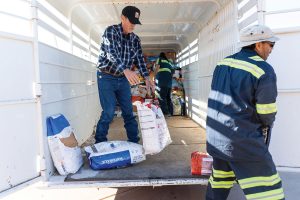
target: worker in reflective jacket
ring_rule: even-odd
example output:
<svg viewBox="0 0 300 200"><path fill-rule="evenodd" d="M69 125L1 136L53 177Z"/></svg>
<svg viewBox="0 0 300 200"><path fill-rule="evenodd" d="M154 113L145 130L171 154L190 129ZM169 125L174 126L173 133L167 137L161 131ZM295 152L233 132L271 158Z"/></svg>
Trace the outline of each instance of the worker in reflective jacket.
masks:
<svg viewBox="0 0 300 200"><path fill-rule="evenodd" d="M174 71L173 67L171 63L167 58L164 52L162 52L157 60L154 73L155 73L155 85L156 83L155 91L156 95L158 98L162 111L166 116L170 116L173 114L173 110L171 98L172 81L172 77L174 73Z"/></svg>
<svg viewBox="0 0 300 200"><path fill-rule="evenodd" d="M231 188L236 181L243 190L247 199L284 199L284 195L281 180L277 172L273 160L268 150L269 134L274 122L277 110L276 105L277 90L276 81L276 75L272 67L266 61L275 44L278 39L268 27L261 25L255 25L242 30L240 34L240 46L242 49L237 53L227 57L218 63L214 71L208 102L208 110L206 131L207 135L207 151L213 158L213 170L209 182L206 195L206 200L225 200L227 197Z"/></svg>

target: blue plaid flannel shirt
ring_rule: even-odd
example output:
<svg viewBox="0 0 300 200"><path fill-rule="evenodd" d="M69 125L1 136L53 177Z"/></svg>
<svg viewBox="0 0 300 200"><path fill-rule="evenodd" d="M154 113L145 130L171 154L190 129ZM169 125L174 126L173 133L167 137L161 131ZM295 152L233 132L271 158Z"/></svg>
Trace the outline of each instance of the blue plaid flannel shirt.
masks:
<svg viewBox="0 0 300 200"><path fill-rule="evenodd" d="M117 24L119 25L114 25L107 27L102 37L102 42L100 47L98 68L103 72L116 76L120 76L124 75L123 71L132 67L133 63L136 64L139 70L143 77L148 77L149 75L144 59L141 46L140 40L138 36L133 33L127 35L123 34L123 29L121 24Z"/></svg>

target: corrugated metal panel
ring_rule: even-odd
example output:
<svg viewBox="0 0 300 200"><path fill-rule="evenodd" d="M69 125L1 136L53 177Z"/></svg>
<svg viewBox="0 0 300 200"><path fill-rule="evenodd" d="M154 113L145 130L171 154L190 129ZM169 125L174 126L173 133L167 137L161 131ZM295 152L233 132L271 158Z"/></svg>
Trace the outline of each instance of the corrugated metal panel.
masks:
<svg viewBox="0 0 300 200"><path fill-rule="evenodd" d="M96 68L94 64L67 53L43 44L39 44L41 82L43 94L42 99L42 106L44 131L44 135L46 135L46 124L45 126L46 117L52 115L59 113L64 114L69 121L71 126L75 129L75 134L80 144L84 142L92 133L95 126L100 115L100 108L98 98L98 93L96 81ZM53 171L50 156L48 153L47 167L48 171Z"/></svg>
<svg viewBox="0 0 300 200"><path fill-rule="evenodd" d="M97 62L98 53L99 45L91 38L91 32L88 33L83 31L69 20L66 16L64 16L60 13L54 8L45 1L40 1L37 3L38 13L38 37L39 41L59 49L73 54L86 60L89 60L95 63Z"/></svg>
<svg viewBox="0 0 300 200"><path fill-rule="evenodd" d="M96 71L95 64L85 60L90 59L96 61L95 56L89 56L89 51L94 52L99 46L96 42L87 39L87 35L73 25L74 43L70 43L69 38L70 26L67 19L60 15L44 1L35 1L13 0L0 2L0 29L10 33L1 33L0 37L1 47L0 51L3 56L1 62L1 74L5 75L1 80L0 88L1 92L0 97L1 120L7 123L0 127L2 133L10 133L4 137L7 142L0 148L4 152L9 152L2 155L1 175L0 190L7 189L41 174L39 170L44 170L44 162L40 169L39 157L44 158L43 147L47 148L46 130L45 120L47 116L59 113L65 114L74 128L80 144L91 135L100 113L99 103L96 82ZM46 148L45 154L47 165L46 176L52 173L54 169L51 163L51 156ZM73 45L80 58L65 52L70 50ZM53 47L42 44L38 44L38 38ZM36 30L35 21L40 22L38 28L38 36ZM13 143L14 150L8 151L11 147ZM39 95L42 95L42 106L40 100ZM51 47L62 49L59 50Z"/></svg>
<svg viewBox="0 0 300 200"><path fill-rule="evenodd" d="M141 18L142 26L136 26L135 34L140 35L145 35L141 37L142 41L146 38L156 45L157 50L167 48L171 45L178 44L181 46L188 45L186 37L190 39L195 37L199 31L200 28L206 25L206 23L222 5L226 4L230 0L198 0L186 1L168 0L146 1L142 0L136 1L131 0L131 1L122 0L116 1L79 1L69 0L63 4L58 0L48 0L51 4L61 11L69 20L73 21L83 30L93 37L94 41L98 41L103 33L106 27L110 25L120 23L120 19L121 11L125 6L129 4L137 6L141 11ZM154 37L161 35L175 35L177 38L170 40L163 40L165 39ZM149 53L155 50L145 48L145 52ZM143 47L148 47L151 43L143 44ZM181 48L175 47L176 51Z"/></svg>
<svg viewBox="0 0 300 200"><path fill-rule="evenodd" d="M89 38L90 33L85 33L78 27L65 16L61 14L54 8L46 1L38 1L38 20L39 58L41 86L43 93L41 100L42 102L42 110L43 114L42 119L44 136L46 133L46 127L45 123L46 117L54 114L61 113L65 115L74 129L79 143L83 143L92 133L95 125L100 115L101 110L99 105L96 75L96 69L95 65L87 60L90 60L96 63L99 46L98 43ZM54 170L49 152L47 149L45 152L46 156L47 174L51 174Z"/></svg>
<svg viewBox="0 0 300 200"><path fill-rule="evenodd" d="M184 67L185 88L187 97L188 113L190 117L200 124L205 127L206 112L207 106L207 100L210 88L212 74L217 62L226 56L235 52L238 39L237 12L237 5L234 0L227 5L211 20L207 26L200 31L198 42L198 46L199 52L198 61L190 65ZM197 102L196 105L191 102Z"/></svg>

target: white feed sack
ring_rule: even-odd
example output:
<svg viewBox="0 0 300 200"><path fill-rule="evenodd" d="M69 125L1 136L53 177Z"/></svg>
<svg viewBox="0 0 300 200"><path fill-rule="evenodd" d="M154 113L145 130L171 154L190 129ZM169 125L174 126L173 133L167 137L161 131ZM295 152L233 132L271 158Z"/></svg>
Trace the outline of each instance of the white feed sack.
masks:
<svg viewBox="0 0 300 200"><path fill-rule="evenodd" d="M136 104L137 108L140 128L142 135L143 142L143 146L145 151L145 154L156 154L163 150L164 148L172 142L168 128L163 114L160 108L155 105L147 103L142 104L138 102Z"/></svg>
<svg viewBox="0 0 300 200"><path fill-rule="evenodd" d="M134 164L144 161L146 158L142 146L138 144L126 141L109 141L105 142L98 143L90 146L85 147L85 151L89 160L91 169L98 170L117 168L125 167Z"/></svg>
<svg viewBox="0 0 300 200"><path fill-rule="evenodd" d="M83 164L83 161L80 147L79 147L72 128L66 118L61 114L56 115L48 117L47 120L47 130L48 142L51 155L55 166L60 175L66 175L70 173L76 173Z"/></svg>

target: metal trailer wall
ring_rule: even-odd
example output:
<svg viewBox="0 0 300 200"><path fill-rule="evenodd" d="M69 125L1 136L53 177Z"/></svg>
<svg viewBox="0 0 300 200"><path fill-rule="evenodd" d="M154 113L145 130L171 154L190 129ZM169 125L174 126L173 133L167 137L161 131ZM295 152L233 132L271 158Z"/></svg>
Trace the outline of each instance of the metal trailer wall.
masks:
<svg viewBox="0 0 300 200"><path fill-rule="evenodd" d="M205 122L207 106L207 102L213 70L217 62L226 56L233 53L238 50L236 45L238 41L238 30L253 24L265 24L265 18L269 14L279 13L287 14L291 12L299 12L300 8L288 9L282 11L266 12L265 3L267 2L263 0L258 1L252 0L241 0L236 3L232 2L223 10L217 14L215 18L200 32L198 40L198 61L194 62L190 62L190 58L194 55L190 53L193 46L189 46L179 53L177 61L184 70L186 101L188 116L204 127L206 126ZM299 171L300 163L300 157L298 154L298 145L300 138L298 127L298 114L300 110L299 104L300 96L300 79L298 78L299 70L297 67L300 61L298 56L293 56L300 51L299 46L295 41L300 41L300 30L297 28L287 28L274 30L280 39L267 61L273 66L277 74L278 97L277 100L278 111L273 130L270 148L274 160L277 167L283 167L282 170L295 171ZM220 23L217 21L224 19L228 20ZM228 35L228 32L233 33Z"/></svg>
<svg viewBox="0 0 300 200"><path fill-rule="evenodd" d="M34 41L30 38L9 34L0 33L0 52L1 56L0 63L0 72L1 76L0 83L0 131L1 135L0 156L0 191L8 189L40 175L40 144L39 138L41 133L39 124L39 108L40 103L38 99L35 95L34 86L37 79L35 72L34 56Z"/></svg>
<svg viewBox="0 0 300 200"><path fill-rule="evenodd" d="M213 17L213 19L200 31L198 39L198 61L191 63L189 61L184 63L183 70L186 103L188 116L204 127L206 126L205 122L207 109L207 102L212 76L212 74L217 62L226 56L236 51L236 46L238 39L237 12L237 5L236 1L232 1ZM184 52L178 55L184 57L188 54L187 58L179 58L179 63L183 60L190 59L190 52ZM193 50L193 47L188 48Z"/></svg>
<svg viewBox="0 0 300 200"><path fill-rule="evenodd" d="M17 9L10 5L5 5L4 1L0 1L0 52L1 56L0 63L0 125L1 142L0 149L1 153L0 158L0 191L6 190L17 185L39 176L40 174L40 164L42 148L40 145L41 137L41 126L39 126L40 118L40 102L37 96L37 82L39 81L36 46L36 41L32 36L31 10L30 3L23 1L16 1L12 0L11 4L18 3L18 9L24 11L19 14ZM22 32L18 32L19 28Z"/></svg>
<svg viewBox="0 0 300 200"><path fill-rule="evenodd" d="M83 144L93 132L95 126L100 115L100 110L98 98L98 93L96 81L96 69L94 64L78 57L41 43L39 45L39 61L41 80L42 95L41 100L42 114L43 132L45 144L45 154L47 175L52 174L54 171L52 160L48 149L46 133L46 117L60 113L62 113L67 118L70 124L74 129L75 134L79 144Z"/></svg>
<svg viewBox="0 0 300 200"><path fill-rule="evenodd" d="M49 178L55 171L47 144L46 131L46 118L51 115L55 115L59 113L65 115L72 127L80 145L92 134L100 114L101 109L99 103L96 75L96 66L94 62L96 61L95 49L98 48L97 44L93 41L74 24L69 21L55 10L45 1L36 1L37 37L40 42L38 47L39 55L40 84L42 92L41 101L42 114L43 136L45 155L45 178Z"/></svg>
<svg viewBox="0 0 300 200"><path fill-rule="evenodd" d="M0 82L0 118L1 122L0 131L3 141L0 150L5 153L1 154L0 175L0 191L8 189L40 175L40 171L46 170L46 178L53 172L53 167L47 146L45 120L47 116L59 113L66 114L81 144L91 133L100 113L94 68L97 54L98 45L83 34L70 22L66 23L44 5L34 1L20 0L0 1L0 51L1 55L0 66L1 77ZM212 73L217 61L237 50L236 46L238 39L238 29L258 21L262 23L262 8L263 0L249 0L237 11L236 6L243 0L233 0L218 12L200 32L198 38L179 54L178 60L185 72L184 73L187 105L189 116L205 128L205 122L208 96ZM300 50L295 41L300 41L300 30L278 32L281 39L276 46L268 61L274 66L278 76L278 112L270 148L277 166L300 168L300 157L297 153L299 134L297 123L297 117L299 112L300 86L297 66L299 57L290 57ZM239 18L245 12L258 4L257 12L244 19ZM44 17L52 19L51 23L44 21ZM47 37L41 38L40 36L47 31ZM5 5L4 3L10 2L10 6Z"/></svg>
<svg viewBox="0 0 300 200"><path fill-rule="evenodd" d="M274 30L280 38L268 60L268 61L274 68L277 75L278 96L277 101L278 111L274 125L270 147L270 150L277 166L288 167L291 169L282 169L292 171L300 168L299 143L300 139L299 122L299 118L300 108L299 104L300 100L300 81L299 77L300 71L299 67L300 59L297 55L300 51L300 47L298 41L300 41L300 29Z"/></svg>
<svg viewBox="0 0 300 200"><path fill-rule="evenodd" d="M0 51L1 55L0 66L1 77L0 82L0 118L1 122L0 131L2 139L0 161L0 191L6 190L42 175L47 179L54 170L48 147L45 121L47 116L60 113L65 115L73 128L80 144L92 134L96 122L100 115L96 78L95 57L95 51L97 44L84 36L73 24L71 32L68 23L64 23L64 19L58 18L54 11L35 1L18 0L0 1ZM69 42L69 34L74 35L73 42ZM83 46L85 42L89 43L88 47Z"/></svg>

